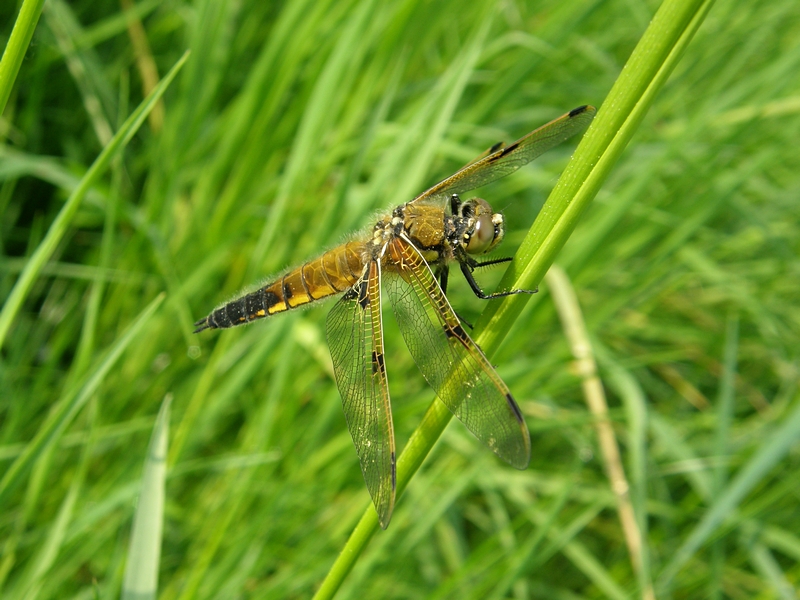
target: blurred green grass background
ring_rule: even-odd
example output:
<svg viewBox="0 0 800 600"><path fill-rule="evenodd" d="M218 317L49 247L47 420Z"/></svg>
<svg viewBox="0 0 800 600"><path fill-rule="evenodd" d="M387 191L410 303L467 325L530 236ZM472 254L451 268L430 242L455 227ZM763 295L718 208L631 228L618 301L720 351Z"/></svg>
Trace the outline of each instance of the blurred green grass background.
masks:
<svg viewBox="0 0 800 600"><path fill-rule="evenodd" d="M19 315L1 352L0 472L5 472L38 433L52 407L84 383L154 297L167 296L64 433L55 438L0 506L0 589L3 597L116 598L122 582L132 518L149 437L163 398L173 396L160 598L307 597L319 584L369 501L342 413L324 338L325 304L227 332L192 336L192 322L239 291L342 240L378 212L408 199L498 140L511 140L581 103L601 104L659 3L622 1L462 2L139 2L125 15L117 2L48 1L2 122L0 157L0 282L4 299L78 180L144 93L148 58L162 76L189 47L193 53L153 116L85 202ZM789 417L798 407L800 196L800 8L790 0L763 3L718 1L609 180L558 259L574 283L599 362L633 495L647 510L645 541L654 580L712 511L726 509L720 523L674 577L666 591L678 597L790 597L800 584L800 457ZM521 474L505 466L455 422L410 485L387 530L375 536L338 597L539 598L640 596L572 356L545 285L529 304L493 361L519 401L532 432L532 466ZM506 215L509 231L501 252L511 256L561 172L575 143L557 149L482 194ZM399 448L414 430L432 395L404 347L392 319L387 319L386 351ZM791 449L777 465L753 478L741 502L725 507L725 487L781 435ZM454 281L449 295L458 312L472 321L482 307L462 281ZM454 74L488 20L490 28L462 90ZM7 37L17 11L0 7L2 34ZM497 268L480 279L490 291L503 270Z"/></svg>

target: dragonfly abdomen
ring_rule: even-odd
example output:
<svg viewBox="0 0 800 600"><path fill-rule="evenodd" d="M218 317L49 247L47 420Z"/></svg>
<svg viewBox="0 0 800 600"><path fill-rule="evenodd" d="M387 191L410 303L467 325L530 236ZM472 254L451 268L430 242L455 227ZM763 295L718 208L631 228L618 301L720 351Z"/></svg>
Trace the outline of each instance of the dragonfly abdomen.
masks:
<svg viewBox="0 0 800 600"><path fill-rule="evenodd" d="M208 329L228 328L282 312L343 292L353 286L360 276L364 268L366 253L366 244L362 242L348 242L290 271L278 279L254 291L221 306L196 323L195 333Z"/></svg>

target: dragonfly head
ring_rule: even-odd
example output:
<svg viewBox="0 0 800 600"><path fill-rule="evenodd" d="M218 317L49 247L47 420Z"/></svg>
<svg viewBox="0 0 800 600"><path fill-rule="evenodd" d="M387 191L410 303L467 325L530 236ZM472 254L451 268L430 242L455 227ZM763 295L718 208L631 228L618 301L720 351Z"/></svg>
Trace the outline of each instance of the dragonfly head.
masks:
<svg viewBox="0 0 800 600"><path fill-rule="evenodd" d="M461 243L465 251L470 254L484 254L489 252L501 242L505 233L503 216L499 213L494 213L489 203L480 198L474 198L460 204L459 212L465 226Z"/></svg>

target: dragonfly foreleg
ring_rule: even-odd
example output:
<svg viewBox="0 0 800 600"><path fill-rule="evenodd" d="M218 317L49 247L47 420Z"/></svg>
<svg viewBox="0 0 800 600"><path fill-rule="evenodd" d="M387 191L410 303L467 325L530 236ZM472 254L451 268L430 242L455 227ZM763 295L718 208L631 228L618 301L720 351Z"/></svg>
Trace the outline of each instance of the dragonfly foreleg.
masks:
<svg viewBox="0 0 800 600"><path fill-rule="evenodd" d="M510 257L504 257L502 258L493 259L485 261L474 261L471 266L474 270L474 268L480 268L490 266L507 262L509 262L513 259Z"/></svg>
<svg viewBox="0 0 800 600"><path fill-rule="evenodd" d="M486 264L477 264L477 261L473 261L474 265L467 261L460 261L460 267L463 274L473 292L478 298L486 300L498 298L522 293L532 294L539 290L522 290L518 289L487 294L481 289L474 277L472 272L474 268L481 266L486 266ZM501 262L504 262L501 258Z"/></svg>

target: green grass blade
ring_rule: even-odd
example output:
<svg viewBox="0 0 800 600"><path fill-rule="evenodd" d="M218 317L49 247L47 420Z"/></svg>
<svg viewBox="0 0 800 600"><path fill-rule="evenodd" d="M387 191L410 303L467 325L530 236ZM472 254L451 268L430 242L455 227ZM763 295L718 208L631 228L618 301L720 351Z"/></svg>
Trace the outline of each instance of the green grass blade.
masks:
<svg viewBox="0 0 800 600"><path fill-rule="evenodd" d="M128 329L114 344L103 359L99 363L96 369L88 373L83 384L79 387L67 393L57 404L35 436L27 445L25 449L15 460L5 473L0 483L0 506L6 496L36 459L61 436L66 428L99 387L110 370L157 310L164 298L162 293L150 303Z"/></svg>
<svg viewBox="0 0 800 600"><path fill-rule="evenodd" d="M46 538L42 544L35 559L29 564L26 573L18 587L20 596L26 598L36 598L41 592L42 588L46 585L48 572L57 564L56 560L63 548L69 526L74 518L75 508L78 503L81 491L84 485L92 454L95 448L93 434L96 430L97 412L97 403L95 398L89 405L89 414L90 430L88 443L84 447L75 473L73 477L69 488L59 508L58 514Z"/></svg>
<svg viewBox="0 0 800 600"><path fill-rule="evenodd" d="M80 391L151 299L169 289L166 299L106 374L92 397L2 494L0 526L0 598L119 598L123 586L144 455L163 398L173 393L167 493L157 596L177 599L312 597L370 503L341 408L324 333L330 301L229 331L191 335L191 323L242 290L366 231L380 216L502 139L506 142L584 102L609 110L605 99L663 1L537 0L498 4L492 0L318 0L167 3L150 0L59 0L53 13L46 2L0 123L0 307L102 148L85 104L101 102L110 136L149 93L141 65L150 57L160 76L190 47L193 54L162 98L168 110L160 133L144 125L90 189L17 311L0 350L0 480L49 424L49 416ZM626 553L572 355L558 324L555 298L545 285L528 302L491 359L517 400L532 433L532 460L524 473L506 467L457 423L422 442L417 457L427 456L398 503L389 529L375 534L358 553L335 598L589 598L621 595L649 600L648 588L743 469L772 439L796 405L800 359L800 222L797 202L800 179L800 52L796 0L717 2L556 259L574 284L598 363L645 545L643 577L638 577ZM795 580L800 551L797 456L791 450L752 487L667 584L665 597L779 597ZM491 258L516 255L515 276L529 265L517 250L578 143L576 138L477 194L506 216L506 240ZM433 396L405 348L395 319L385 318L385 340L394 425L400 451L419 425ZM458 313L473 324L488 303L478 300L455 272L448 296ZM0 4L4 49L24 0ZM504 267L475 273L484 290L497 290ZM550 202L540 218L561 222L563 206ZM468 50L481 26L489 29L475 59ZM553 242L554 232L537 224L541 247ZM726 321L731 314L739 321L737 344ZM450 415L428 415L425 427Z"/></svg>
<svg viewBox="0 0 800 600"><path fill-rule="evenodd" d="M599 110L597 116L541 211L499 285L499 289L535 289L574 229L582 214L608 177L614 166L713 4L713 0L668 0L662 4ZM476 324L476 330L481 332L476 340L489 355L497 348L528 300L526 295L520 294L507 297L500 302L489 304Z"/></svg>
<svg viewBox="0 0 800 600"><path fill-rule="evenodd" d="M657 588L663 592L682 568L730 515L737 509L744 497L763 481L769 472L792 448L800 439L800 399L796 399L794 407L780 427L772 434L766 437L766 442L748 462L726 488L721 492L692 532L674 554L657 579Z"/></svg>
<svg viewBox="0 0 800 600"><path fill-rule="evenodd" d="M580 215L600 188L705 16L712 3L696 0L672 0L664 3L646 31L604 104L541 212L500 285L500 289L534 289L576 225ZM453 416L442 403L434 400L419 427L415 430L397 462L397 493L399 497ZM495 304L490 303L476 324L475 339L490 358L524 306L524 295L515 295ZM374 510L371 505L365 512L316 595L317 599L332 597L378 525Z"/></svg>
<svg viewBox="0 0 800 600"><path fill-rule="evenodd" d="M310 155L318 144L319 130L327 120L336 88L341 84L351 66L349 62L352 58L351 49L355 42L362 34L363 29L371 14L375 2L367 1L359 4L346 29L340 32L339 40L315 86L312 97L304 113L279 190L271 208L271 218L267 220L254 252L253 265L262 264L265 255L273 241L297 183L304 175L310 160Z"/></svg>
<svg viewBox="0 0 800 600"><path fill-rule="evenodd" d="M730 429L734 416L735 376L736 376L739 332L738 317L731 315L728 320L725 341L724 368L719 387L717 405L717 429L715 443L715 455L719 460L715 474L714 486L716 492L722 489L727 481L728 461L731 443L730 436Z"/></svg>
<svg viewBox="0 0 800 600"><path fill-rule="evenodd" d="M48 230L46 235L33 254L13 288L0 313L0 348L2 348L9 330L28 293L45 265L68 230L74 217L87 193L106 169L115 155L124 148L137 131L157 102L165 92L188 58L188 51L178 61L152 92L128 118L90 167L75 190L70 196Z"/></svg>
<svg viewBox="0 0 800 600"><path fill-rule="evenodd" d="M147 600L156 598L164 512L165 485L167 469L166 461L168 441L171 396L167 396L162 404L154 427L145 462L142 478L142 486L134 518L122 593L123 600Z"/></svg>
<svg viewBox="0 0 800 600"><path fill-rule="evenodd" d="M45 0L24 0L7 45L0 63L0 116L3 114L24 58L42 11Z"/></svg>
<svg viewBox="0 0 800 600"><path fill-rule="evenodd" d="M771 585L774 596L783 600L795 600L797 596L795 588L786 573L782 568L780 564L765 545L761 543L754 543L751 548L747 548L752 563L754 567Z"/></svg>
<svg viewBox="0 0 800 600"><path fill-rule="evenodd" d="M418 469L422 461L438 437L426 439L425 432L431 430L424 425L432 418L437 423L442 423L442 428L449 420L450 413L442 403L434 402L428 410L422 423L411 439L397 462L397 497L400 497L412 474ZM314 597L320 599L332 597L357 559L360 552L374 532L378 522L374 509L370 505L352 535L347 545ZM452 69L450 75L458 84L447 88L449 95L442 111L445 115L451 111L458 97L462 93L469 74L474 68L488 30L488 19L476 33L471 44L462 55L461 59ZM433 130L441 130L443 121L441 113L437 120L437 126ZM420 448L416 453L411 448ZM431 146L425 143L424 147Z"/></svg>

